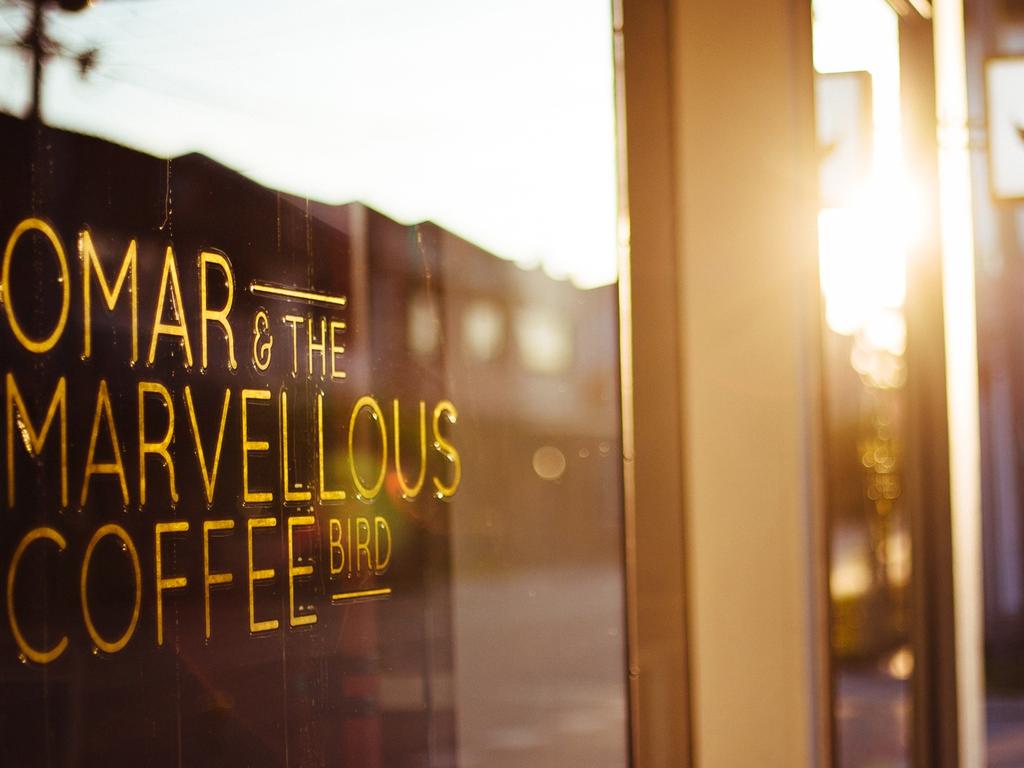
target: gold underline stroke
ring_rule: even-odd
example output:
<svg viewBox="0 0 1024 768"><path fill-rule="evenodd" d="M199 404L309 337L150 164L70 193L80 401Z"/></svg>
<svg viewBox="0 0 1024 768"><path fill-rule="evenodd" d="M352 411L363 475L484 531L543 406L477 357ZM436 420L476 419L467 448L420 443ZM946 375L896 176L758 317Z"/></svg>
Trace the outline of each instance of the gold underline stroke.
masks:
<svg viewBox="0 0 1024 768"><path fill-rule="evenodd" d="M391 587L353 592L341 593L332 595L332 601L339 601L359 598L382 597L389 596L392 591Z"/></svg>
<svg viewBox="0 0 1024 768"><path fill-rule="evenodd" d="M297 299L309 302L321 302L338 306L346 306L348 299L344 296L338 296L264 284L254 282L250 284L250 288L253 293Z"/></svg>

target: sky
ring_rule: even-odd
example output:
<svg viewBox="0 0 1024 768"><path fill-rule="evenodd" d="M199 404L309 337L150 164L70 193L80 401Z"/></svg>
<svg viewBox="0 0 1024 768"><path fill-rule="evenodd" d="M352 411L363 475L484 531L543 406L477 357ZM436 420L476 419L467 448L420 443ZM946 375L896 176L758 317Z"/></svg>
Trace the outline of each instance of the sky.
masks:
<svg viewBox="0 0 1024 768"><path fill-rule="evenodd" d="M49 33L72 50L99 49L99 65L83 80L72 62L56 60L47 67L42 108L48 124L102 137L163 157L199 151L265 185L330 203L361 201L406 224L429 219L500 256L590 288L616 280L616 166L610 0L97 0L80 14L50 12ZM0 111L22 115L28 106L29 68L21 51L0 48ZM25 12L0 3L0 38L24 29Z"/></svg>

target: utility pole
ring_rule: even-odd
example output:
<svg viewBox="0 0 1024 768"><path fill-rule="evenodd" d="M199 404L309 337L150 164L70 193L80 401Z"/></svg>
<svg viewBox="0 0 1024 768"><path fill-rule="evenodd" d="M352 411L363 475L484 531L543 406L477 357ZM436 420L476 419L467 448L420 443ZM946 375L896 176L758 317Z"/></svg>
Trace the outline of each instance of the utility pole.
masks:
<svg viewBox="0 0 1024 768"><path fill-rule="evenodd" d="M54 6L65 12L80 12L91 5L92 0L14 0L30 7L29 27L15 39L0 39L0 47L15 47L27 52L30 58L31 68L31 100L26 120L38 126L42 121L41 106L44 69L48 58L54 56L71 60L77 65L80 75L84 78L97 64L98 51L94 48L78 51L72 50L47 35L47 18L48 6Z"/></svg>
<svg viewBox="0 0 1024 768"><path fill-rule="evenodd" d="M29 121L37 125L41 122L41 95L43 71L43 59L45 55L45 17L43 7L45 0L33 0L33 6L32 21L26 41L30 49L32 60L32 97L29 115Z"/></svg>

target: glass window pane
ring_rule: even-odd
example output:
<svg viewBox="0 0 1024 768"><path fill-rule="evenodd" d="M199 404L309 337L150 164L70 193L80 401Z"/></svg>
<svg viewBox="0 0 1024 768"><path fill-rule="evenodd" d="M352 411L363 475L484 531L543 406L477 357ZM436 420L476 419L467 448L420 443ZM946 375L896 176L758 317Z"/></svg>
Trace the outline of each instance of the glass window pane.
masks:
<svg viewBox="0 0 1024 768"><path fill-rule="evenodd" d="M0 632L0 763L9 764L620 766L627 762L614 112L611 4L603 0L517 2L362 0L255 3L245 0L98 0L91 4L8 0L0 3L0 241L5 247L0 338L5 408L0 562L9 596L8 626Z"/></svg>
<svg viewBox="0 0 1024 768"><path fill-rule="evenodd" d="M906 346L905 317L907 238L914 223L906 211L908 181L904 167L901 127L899 36L897 15L886 1L815 0L813 5L816 114L820 163L819 257L824 309L824 383L826 404L827 506L829 533L832 697L835 765L845 768L910 765L912 750L912 678L914 667L910 622L912 548L908 507L904 495L904 447L907 441Z"/></svg>

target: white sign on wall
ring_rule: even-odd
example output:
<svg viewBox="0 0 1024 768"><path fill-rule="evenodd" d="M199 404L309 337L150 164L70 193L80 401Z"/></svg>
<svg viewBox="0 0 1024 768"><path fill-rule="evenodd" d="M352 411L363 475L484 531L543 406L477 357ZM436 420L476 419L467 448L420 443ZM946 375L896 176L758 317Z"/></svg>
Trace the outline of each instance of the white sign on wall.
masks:
<svg viewBox="0 0 1024 768"><path fill-rule="evenodd" d="M839 208L856 206L872 164L872 89L870 73L861 71L848 72L816 73L815 80L816 122L819 158L820 208Z"/></svg>
<svg viewBox="0 0 1024 768"><path fill-rule="evenodd" d="M986 63L986 86L988 129L988 141L992 192L997 199L1024 198L1024 57L993 58Z"/></svg>

